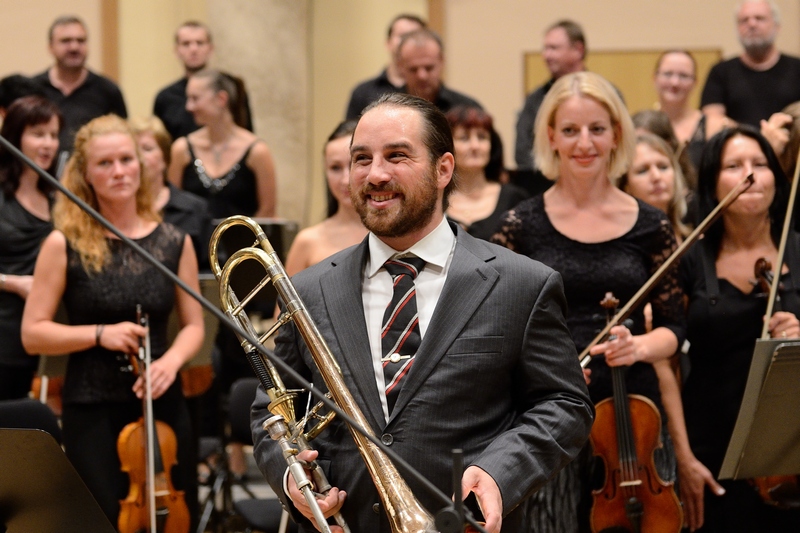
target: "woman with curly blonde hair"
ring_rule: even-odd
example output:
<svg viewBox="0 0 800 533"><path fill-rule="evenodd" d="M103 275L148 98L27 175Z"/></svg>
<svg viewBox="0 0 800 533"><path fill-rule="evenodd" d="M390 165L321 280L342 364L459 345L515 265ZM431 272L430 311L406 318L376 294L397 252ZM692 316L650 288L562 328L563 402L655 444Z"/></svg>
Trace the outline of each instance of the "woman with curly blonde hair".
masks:
<svg viewBox="0 0 800 533"><path fill-rule="evenodd" d="M111 522L116 524L120 501L127 494L128 478L121 470L115 444L122 428L142 416L143 379L121 369L127 366L127 354L136 353L146 330L136 322L137 303L150 318L149 331L153 361L149 374L156 418L170 425L178 438L178 468L172 479L177 489L186 491L186 502L196 510L196 483L188 412L182 394L177 372L200 348L203 336L203 320L199 304L155 268L65 197L59 197L54 208L54 231L45 239L34 270L33 282L22 320L22 340L27 351L49 356L70 353L63 391L63 439L66 453ZM133 134L124 119L109 115L95 119L80 129L63 180L66 187L108 219L119 231L150 253L191 287L198 289L197 262L190 237L174 226L161 222L151 209L152 198L145 180L141 180L141 164ZM167 338L167 318L176 306L181 328L171 345ZM53 317L63 297L70 324L56 323Z"/></svg>

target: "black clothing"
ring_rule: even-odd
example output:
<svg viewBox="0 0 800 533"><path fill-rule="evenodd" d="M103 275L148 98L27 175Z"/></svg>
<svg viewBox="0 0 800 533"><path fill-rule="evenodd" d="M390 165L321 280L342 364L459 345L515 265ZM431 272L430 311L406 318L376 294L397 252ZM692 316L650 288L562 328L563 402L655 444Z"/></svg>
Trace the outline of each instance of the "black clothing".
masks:
<svg viewBox="0 0 800 533"><path fill-rule="evenodd" d="M243 215L252 216L258 209L258 196L255 172L245 164L252 147L256 141L248 147L239 162L234 165L225 175L218 177L211 177L207 175L201 160L195 156L191 144L187 137L187 144L191 162L184 168L182 185L183 189L203 198L207 199L210 213L213 218L226 218L233 215Z"/></svg>
<svg viewBox="0 0 800 533"><path fill-rule="evenodd" d="M71 325L92 324L114 324L125 321L136 322L136 305L141 304L144 312L150 316L150 335L153 360L158 358L167 350L167 321L174 305L175 292L173 283L119 240L108 238L112 258L101 272L89 274L83 269L78 252L68 247L67 281L63 299ZM63 403L92 403L129 401L136 398L131 390L136 377L131 373L121 372L118 358L103 347L94 347L87 350L70 354L63 391ZM172 271L177 273L185 236L184 232L168 224L160 224L152 233L136 241ZM123 362L128 359L121 353Z"/></svg>
<svg viewBox="0 0 800 533"><path fill-rule="evenodd" d="M523 202L503 217L501 229L491 240L554 268L562 275L568 304L567 323L579 353L589 344L607 321L600 303L606 292L612 291L623 306L676 248L675 236L664 213L638 200L639 212L634 226L622 236L605 242L583 243L568 238L555 229L545 211L543 195L539 195ZM528 515L537 533L568 533L588 530L591 499L589 492L598 476L598 469L588 444L581 455L534 495ZM677 283L677 269L672 269L654 289L649 300L653 307L653 327L668 327L676 336L680 345L684 336L682 294ZM652 365L645 363L636 363L627 368L626 381L628 393L641 394L653 400L662 412L658 380ZM594 403L613 396L611 371L602 357L594 357L589 367L592 371L589 392ZM674 459L665 425L661 429L665 447L654 454L656 468L663 479L674 479ZM630 329L634 335L646 332L641 306L631 317L634 322Z"/></svg>
<svg viewBox="0 0 800 533"><path fill-rule="evenodd" d="M160 90L156 97L153 108L153 114L163 122L167 130L174 140L187 135L201 127L196 124L192 115L186 109L186 87L189 79L185 77ZM253 132L251 111L250 111L248 95L245 91L242 95L246 117L245 124L239 125Z"/></svg>
<svg viewBox="0 0 800 533"><path fill-rule="evenodd" d="M142 416L142 403L131 390L136 378L132 373L120 370L126 365L127 356L101 347L95 347L70 354L63 389L63 425L65 452L113 524L117 523L120 497L125 497L130 482L120 472L120 464L116 452L116 441L121 428ZM63 298L70 324L114 324L124 321L136 321L136 304L142 304L143 311L149 315L152 358L157 360L167 349L167 320L174 305L175 289L172 282L121 241L109 238L110 259L101 272L89 275L82 267L78 253L68 245L66 286ZM172 478L176 489L186 491L186 501L195 522L197 517L196 470L188 414L178 378L162 397L154 401L157 417L170 425L178 440L178 466ZM162 223L154 231L136 242L173 272L177 273L186 233L171 225Z"/></svg>
<svg viewBox="0 0 800 533"><path fill-rule="evenodd" d="M383 94L401 91L401 87L395 87L389 80L385 68L377 77L366 80L355 87L352 92L346 111L346 120L350 120L357 119L362 111L366 106L380 98Z"/></svg>
<svg viewBox="0 0 800 533"><path fill-rule="evenodd" d="M11 275L32 275L42 240L52 231L52 223L38 218L28 211L12 196L8 199L0 192L0 273ZM18 389L22 394L4 388L0 389L0 399L13 399L25 397L30 389L31 379L38 364L38 357L28 356L22 345L20 336L21 320L25 302L19 295L6 291L0 291L0 350L0 379L8 372L25 373L22 377L24 383L20 383Z"/></svg>
<svg viewBox="0 0 800 533"><path fill-rule="evenodd" d="M719 473L741 404L756 339L760 338L767 298L756 289L745 294L725 279L718 279L716 272L716 254L705 241L700 241L681 259L680 278L689 300L687 337L691 344L688 354L691 366L683 391L685 419L690 445L695 455L715 476ZM764 504L747 481L729 481L721 481L727 492L723 497L706 493L704 532L721 532L800 531L800 511L780 511ZM800 283L796 279L796 273L800 271L800 237L794 232L789 240L785 259L790 271L782 276L781 304L784 310L800 314Z"/></svg>
<svg viewBox="0 0 800 533"><path fill-rule="evenodd" d="M703 149L706 143L706 116L702 115L692 136L689 140L684 149L688 155L688 157L696 172L700 165Z"/></svg>
<svg viewBox="0 0 800 533"><path fill-rule="evenodd" d="M534 134L533 130L536 116L545 96L555 82L555 79L551 78L550 80L536 89L527 96L522 110L519 113L516 125L515 158L518 170L534 170L534 165L532 153Z"/></svg>
<svg viewBox="0 0 800 533"><path fill-rule="evenodd" d="M701 106L712 104L724 104L727 116L738 122L758 127L762 119L766 120L774 113L780 111L789 104L800 100L800 58L782 54L777 63L771 68L765 71L756 71L749 68L738 57L717 63L710 71L701 97Z"/></svg>
<svg viewBox="0 0 800 533"><path fill-rule="evenodd" d="M488 241L500 228L500 224L501 216L521 202L529 197L528 193L523 189L511 184L502 184L497 204L494 211L487 218L474 222L470 225L466 226L452 217L447 217L455 222L459 223L470 235Z"/></svg>
<svg viewBox="0 0 800 533"><path fill-rule="evenodd" d="M66 96L57 88L51 85L48 70L32 78L42 86L48 98L57 104L62 114L64 120L59 137L61 151L72 152L74 137L80 127L97 117L112 113L127 119L127 112L124 100L121 92L117 85L109 79L89 71L83 84Z"/></svg>
<svg viewBox="0 0 800 533"><path fill-rule="evenodd" d="M442 83L433 104L442 112L446 113L451 109L458 106L475 107L482 109L482 106L474 99L462 93L449 89ZM408 93L406 85L400 91Z"/></svg>
<svg viewBox="0 0 800 533"><path fill-rule="evenodd" d="M198 260L198 264L201 271L210 271L208 249L211 232L211 219L208 204L206 200L192 193L183 190L169 183L167 185L171 196L163 209L163 220L185 231L192 240Z"/></svg>
<svg viewBox="0 0 800 533"><path fill-rule="evenodd" d="M633 228L619 238L597 243L584 243L573 240L558 232L545 212L544 199L541 195L522 202L503 217L500 232L493 237L493 241L550 266L562 275L569 308L567 322L579 353L587 346L605 324L605 314L599 303L610 290L623 306L661 265L676 247L675 235L665 213L638 200L639 213ZM653 327L666 327L674 333L680 347L685 335L682 294L677 277L677 268L673 268L652 291L649 300L653 308ZM660 406L660 396L657 377L651 364L637 363L630 367L627 375L628 393L645 395ZM610 369L601 357L595 357L588 367L592 370L590 394L594 403L612 396ZM646 333L642 306L631 315L634 324L629 328L634 335Z"/></svg>

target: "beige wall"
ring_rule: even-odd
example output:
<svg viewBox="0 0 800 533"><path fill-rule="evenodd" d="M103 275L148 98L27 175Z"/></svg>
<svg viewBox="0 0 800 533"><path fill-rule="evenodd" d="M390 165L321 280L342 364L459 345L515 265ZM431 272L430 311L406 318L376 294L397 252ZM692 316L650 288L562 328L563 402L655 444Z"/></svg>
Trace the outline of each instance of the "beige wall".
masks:
<svg viewBox="0 0 800 533"><path fill-rule="evenodd" d="M561 18L571 18L583 26L589 50L659 50L676 47L703 48L721 48L726 58L739 52L733 16L737 2L733 0L673 0L667 1L611 0L596 1L574 0L533 1L528 0L445 0L448 85L476 97L494 117L496 125L505 145L506 163L513 167L514 124L524 99L523 68L524 52L541 50L542 36L546 27ZM778 42L781 49L800 56L800 3L795 0L777 0L783 20ZM642 76L651 76L648 69Z"/></svg>
<svg viewBox="0 0 800 533"><path fill-rule="evenodd" d="M47 48L47 33L50 25L55 18L62 15L76 15L83 19L88 27L89 39L89 68L100 70L103 33L99 0L0 0L0 50L0 77L14 73L31 75L40 73L53 63Z"/></svg>

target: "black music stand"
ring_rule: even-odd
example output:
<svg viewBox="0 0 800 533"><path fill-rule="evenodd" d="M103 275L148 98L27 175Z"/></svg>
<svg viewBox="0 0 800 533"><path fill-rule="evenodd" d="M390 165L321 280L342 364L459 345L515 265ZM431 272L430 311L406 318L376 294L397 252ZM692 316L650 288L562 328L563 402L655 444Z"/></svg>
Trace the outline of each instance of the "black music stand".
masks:
<svg viewBox="0 0 800 533"><path fill-rule="evenodd" d="M744 479L756 477L800 474L800 386L800 341L781 339L757 340L745 391L736 423L719 475L719 479Z"/></svg>
<svg viewBox="0 0 800 533"><path fill-rule="evenodd" d="M115 529L109 521L52 436L43 431L28 429L0 429L0 532L4 523L8 533L115 533Z"/></svg>

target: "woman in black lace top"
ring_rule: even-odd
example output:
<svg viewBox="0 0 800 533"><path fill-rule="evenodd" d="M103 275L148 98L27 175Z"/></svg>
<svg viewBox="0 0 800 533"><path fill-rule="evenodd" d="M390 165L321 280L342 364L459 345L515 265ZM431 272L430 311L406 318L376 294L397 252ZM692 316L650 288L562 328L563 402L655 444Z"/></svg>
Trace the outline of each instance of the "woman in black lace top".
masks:
<svg viewBox="0 0 800 533"><path fill-rule="evenodd" d="M605 314L599 303L610 290L624 305L676 248L675 235L665 215L660 211L634 199L614 186L611 179L626 171L635 148L633 127L627 112L612 86L597 74L582 72L560 78L549 92L537 116L535 139L535 160L544 174L556 183L544 194L522 202L504 216L500 231L492 240L546 264L562 274L569 310L567 321L579 352L588 345L605 323ZM610 366L628 365L627 381L628 392L642 394L660 405L658 382L652 364L670 358L683 340L682 295L674 269L656 286L649 299L653 309L653 330L646 333L642 309L636 309L630 329L620 324L611 330L616 339L599 344L592 349L590 393L595 403L612 395ZM538 531L566 532L584 530L588 525L588 504L585 495L589 474L577 461L537 496L539 503L533 510ZM663 477L670 468L667 464L660 464Z"/></svg>
<svg viewBox="0 0 800 533"><path fill-rule="evenodd" d="M23 318L22 339L27 350L49 356L70 353L63 392L63 440L67 455L113 524L117 521L120 500L125 498L130 481L121 470L115 444L122 428L142 415L143 380L121 370L128 365L126 354L136 353L145 329L136 323L136 303L149 315L153 362L150 373L156 418L170 424L178 439L178 467L172 476L176 489L185 490L190 511L197 503L188 414L177 377L180 367L199 351L204 331L200 305L65 197L59 195L54 208L55 231L45 239L35 268L33 284ZM173 226L160 222L151 209L152 199L146 181L140 178L141 165L132 132L121 118L111 115L95 119L79 130L72 156L65 171L64 184L197 291L199 286L197 264L190 237ZM167 343L167 318L173 306L177 306L181 326L175 341ZM69 325L56 323L53 319L62 296L69 316Z"/></svg>

